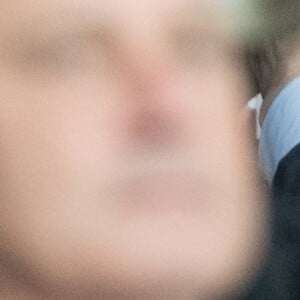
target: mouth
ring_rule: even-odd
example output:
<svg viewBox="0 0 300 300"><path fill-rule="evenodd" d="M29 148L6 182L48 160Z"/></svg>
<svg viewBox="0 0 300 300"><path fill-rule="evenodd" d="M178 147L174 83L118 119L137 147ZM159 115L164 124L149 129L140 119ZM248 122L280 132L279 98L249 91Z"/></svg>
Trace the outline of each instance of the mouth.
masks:
<svg viewBox="0 0 300 300"><path fill-rule="evenodd" d="M166 161L168 160L144 162L129 167L121 172L120 169L117 177L116 175L110 190L116 197L123 210L129 211L142 212L159 212L170 213L175 211L180 212L192 212L195 210L203 209L203 205L207 202L210 195L209 191L212 191L212 183L199 167L198 169L196 165L185 161Z"/></svg>

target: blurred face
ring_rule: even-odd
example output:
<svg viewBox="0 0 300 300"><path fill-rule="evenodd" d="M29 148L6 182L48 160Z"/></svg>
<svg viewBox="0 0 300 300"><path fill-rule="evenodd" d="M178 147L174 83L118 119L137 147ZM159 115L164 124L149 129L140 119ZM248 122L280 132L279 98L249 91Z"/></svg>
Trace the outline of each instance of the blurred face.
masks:
<svg viewBox="0 0 300 300"><path fill-rule="evenodd" d="M222 290L224 295L252 276L258 266L264 232L264 206L256 191L255 173L249 161L251 154L247 128L241 122L242 107L247 88L242 72L233 61L235 41L224 21L220 6L215 7L212 1L162 0L120 1L24 0L8 0L1 3L0 18L0 204L0 240L2 276L17 286L25 286L28 291L53 295L55 299L161 299L214 299Z"/></svg>

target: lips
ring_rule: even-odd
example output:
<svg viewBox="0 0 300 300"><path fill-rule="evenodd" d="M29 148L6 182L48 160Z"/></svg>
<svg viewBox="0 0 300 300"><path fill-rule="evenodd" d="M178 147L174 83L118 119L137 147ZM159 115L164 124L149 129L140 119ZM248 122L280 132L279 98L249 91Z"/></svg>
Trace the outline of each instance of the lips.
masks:
<svg viewBox="0 0 300 300"><path fill-rule="evenodd" d="M204 185L199 175L188 173L158 172L155 173L133 178L119 183L115 187L115 191L118 195L118 201L122 208L127 211L144 212L159 212L170 213L175 211L178 212L192 212L195 210L203 209L203 205L209 199L209 187Z"/></svg>

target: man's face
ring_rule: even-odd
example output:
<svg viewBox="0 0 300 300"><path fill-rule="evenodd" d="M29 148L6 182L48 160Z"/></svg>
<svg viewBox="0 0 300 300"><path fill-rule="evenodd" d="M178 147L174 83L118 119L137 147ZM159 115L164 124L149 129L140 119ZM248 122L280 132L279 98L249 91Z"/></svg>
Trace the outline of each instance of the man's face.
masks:
<svg viewBox="0 0 300 300"><path fill-rule="evenodd" d="M1 224L0 247L7 271L21 274L27 285L65 299L81 295L85 300L97 295L102 299L192 299L196 294L211 299L220 291L228 291L250 276L258 264L259 244L263 238L264 207L255 190L254 172L249 161L251 154L246 127L242 125L240 113L247 89L243 74L233 61L234 40L225 25L220 7L213 7L212 1L155 0L126 1L12 0L2 2L0 12L0 162Z"/></svg>

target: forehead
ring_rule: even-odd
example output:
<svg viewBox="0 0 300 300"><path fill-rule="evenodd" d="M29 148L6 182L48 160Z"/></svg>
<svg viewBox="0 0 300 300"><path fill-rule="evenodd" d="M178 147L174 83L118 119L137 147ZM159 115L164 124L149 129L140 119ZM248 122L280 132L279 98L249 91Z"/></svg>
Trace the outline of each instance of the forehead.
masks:
<svg viewBox="0 0 300 300"><path fill-rule="evenodd" d="M27 26L31 25L34 27L44 24L53 24L54 27L62 23L68 23L79 24L82 22L87 22L95 25L99 23L103 25L118 27L149 23L158 25L165 23L183 20L190 21L197 19L198 22L209 27L224 24L224 17L220 20L219 16L224 13L220 2L213 0L140 0L138 1L130 0L45 0L7 0L1 1L0 8L0 33L11 28Z"/></svg>
<svg viewBox="0 0 300 300"><path fill-rule="evenodd" d="M68 10L92 13L104 15L110 14L111 15L121 15L130 11L136 11L143 12L147 11L151 13L155 11L167 12L173 9L192 8L207 9L212 6L216 7L216 0L138 0L140 1L126 0L121 1L119 0L62 0L6 0L1 2L1 11L5 15L8 11L19 13L34 14L46 11L49 13L62 9L67 11Z"/></svg>

